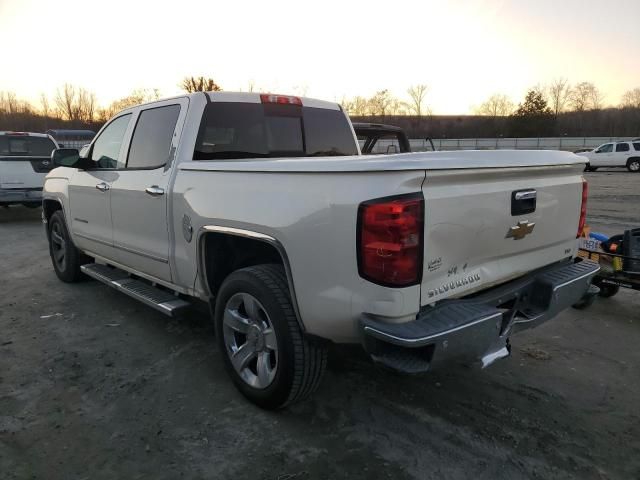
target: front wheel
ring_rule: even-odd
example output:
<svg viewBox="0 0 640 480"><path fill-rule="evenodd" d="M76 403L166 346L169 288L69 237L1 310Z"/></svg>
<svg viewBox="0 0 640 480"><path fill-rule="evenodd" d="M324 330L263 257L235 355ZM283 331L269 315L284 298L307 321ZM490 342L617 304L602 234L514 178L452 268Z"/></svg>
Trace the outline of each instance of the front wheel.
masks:
<svg viewBox="0 0 640 480"><path fill-rule="evenodd" d="M82 264L86 263L90 260L76 248L67 230L62 212L59 210L54 212L48 222L48 235L50 255L55 272L59 279L68 283L78 282L84 277L79 268Z"/></svg>
<svg viewBox="0 0 640 480"><path fill-rule="evenodd" d="M305 399L317 388L321 380L327 362L327 350L325 346L309 342L303 335L293 308L289 289L282 266L268 264L244 268L231 273L223 283L217 296L214 317L217 340L226 369L236 386L245 397L262 408L278 409Z"/></svg>
<svg viewBox="0 0 640 480"><path fill-rule="evenodd" d="M640 159L636 158L633 158L628 161L627 165L628 171L635 173L640 172Z"/></svg>

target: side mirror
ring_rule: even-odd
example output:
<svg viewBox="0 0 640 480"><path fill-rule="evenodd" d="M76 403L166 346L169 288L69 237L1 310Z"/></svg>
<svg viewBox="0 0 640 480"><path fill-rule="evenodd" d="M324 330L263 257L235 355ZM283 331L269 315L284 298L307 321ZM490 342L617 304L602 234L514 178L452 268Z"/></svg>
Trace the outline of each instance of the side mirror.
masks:
<svg viewBox="0 0 640 480"><path fill-rule="evenodd" d="M51 161L55 168L61 166L82 169L89 169L95 166L94 162L86 158L81 157L77 149L67 148L60 148L53 151L51 155Z"/></svg>
<svg viewBox="0 0 640 480"><path fill-rule="evenodd" d="M52 151L51 158L52 164L56 167L62 166L69 167L75 167L80 157L77 149L65 148L59 148Z"/></svg>

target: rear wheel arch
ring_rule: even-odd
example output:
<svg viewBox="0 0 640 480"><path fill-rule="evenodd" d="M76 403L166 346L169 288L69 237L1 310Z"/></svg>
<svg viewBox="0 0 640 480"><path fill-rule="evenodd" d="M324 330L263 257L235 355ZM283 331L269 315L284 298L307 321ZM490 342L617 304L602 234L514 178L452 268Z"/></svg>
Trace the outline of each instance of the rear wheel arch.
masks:
<svg viewBox="0 0 640 480"><path fill-rule="evenodd" d="M626 167L627 167L629 171L636 172L640 172L640 157L636 156L627 159Z"/></svg>
<svg viewBox="0 0 640 480"><path fill-rule="evenodd" d="M301 328L304 331L298 307L294 284L289 262L284 246L276 238L257 232L226 227L207 226L199 237L198 242L198 266L201 283L205 289L211 301L214 302L218 292L224 281L231 273L240 269L259 265L270 264L282 265L284 270L290 292L293 308Z"/></svg>

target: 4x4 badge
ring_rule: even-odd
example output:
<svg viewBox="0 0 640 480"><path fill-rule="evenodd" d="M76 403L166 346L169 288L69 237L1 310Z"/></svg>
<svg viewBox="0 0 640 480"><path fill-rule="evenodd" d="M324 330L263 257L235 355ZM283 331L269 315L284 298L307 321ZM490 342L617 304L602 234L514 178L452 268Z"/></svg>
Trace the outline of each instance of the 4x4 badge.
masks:
<svg viewBox="0 0 640 480"><path fill-rule="evenodd" d="M513 238L514 240L518 240L522 239L527 235L533 232L536 223L531 223L526 220L522 221L519 221L516 226L510 227L507 233L505 238Z"/></svg>

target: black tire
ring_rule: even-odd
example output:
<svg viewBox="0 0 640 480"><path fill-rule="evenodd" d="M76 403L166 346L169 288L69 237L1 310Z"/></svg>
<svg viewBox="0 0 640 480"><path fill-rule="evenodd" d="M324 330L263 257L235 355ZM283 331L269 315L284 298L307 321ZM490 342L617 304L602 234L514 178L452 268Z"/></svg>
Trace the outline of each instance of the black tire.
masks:
<svg viewBox="0 0 640 480"><path fill-rule="evenodd" d="M80 266L90 261L89 257L83 254L76 248L71 239L68 232L62 211L58 210L53 213L48 222L47 234L49 242L49 247L50 255L55 272L58 278L64 282L71 283L78 282L86 277L80 272Z"/></svg>
<svg viewBox="0 0 640 480"><path fill-rule="evenodd" d="M217 342L227 371L236 386L247 399L264 409L279 409L303 400L316 390L321 381L327 362L327 349L325 345L309 342L302 334L296 315L292 306L291 297L283 267L279 265L266 264L241 269L234 272L225 279L217 295L214 318ZM257 388L247 383L233 365L231 359L231 349L227 344L224 333L224 315L228 305L239 294L247 294L257 300L267 316L277 339L277 365L275 375L269 384L263 388Z"/></svg>
<svg viewBox="0 0 640 480"><path fill-rule="evenodd" d="M592 171L591 167L589 163L588 163L585 165L584 172L590 172Z"/></svg>
<svg viewBox="0 0 640 480"><path fill-rule="evenodd" d="M604 298L608 298L612 297L618 293L620 288L618 285L603 284L597 285L600 289L599 296L603 297Z"/></svg>
<svg viewBox="0 0 640 480"><path fill-rule="evenodd" d="M640 173L640 158L632 158L628 160L627 164L627 168L629 172L636 173Z"/></svg>

